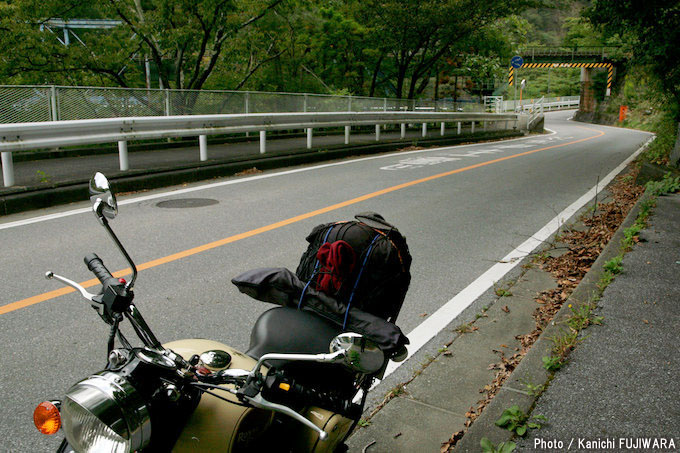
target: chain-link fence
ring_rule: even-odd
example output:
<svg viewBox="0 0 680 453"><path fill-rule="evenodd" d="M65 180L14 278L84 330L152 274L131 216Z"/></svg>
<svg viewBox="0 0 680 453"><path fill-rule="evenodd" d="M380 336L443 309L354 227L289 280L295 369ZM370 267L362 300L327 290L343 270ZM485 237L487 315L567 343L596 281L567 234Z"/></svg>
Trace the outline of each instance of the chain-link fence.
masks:
<svg viewBox="0 0 680 453"><path fill-rule="evenodd" d="M49 87L7 86L0 86L0 123L32 122L49 121L53 119L51 102L53 98L52 93L54 90Z"/></svg>
<svg viewBox="0 0 680 453"><path fill-rule="evenodd" d="M477 112L485 110L483 104L469 101L376 98L353 96L342 96L296 93L284 93L233 91L137 89L115 88L44 86L0 86L0 123L11 123L123 117L216 114L259 113L365 111L416 111L420 110Z"/></svg>

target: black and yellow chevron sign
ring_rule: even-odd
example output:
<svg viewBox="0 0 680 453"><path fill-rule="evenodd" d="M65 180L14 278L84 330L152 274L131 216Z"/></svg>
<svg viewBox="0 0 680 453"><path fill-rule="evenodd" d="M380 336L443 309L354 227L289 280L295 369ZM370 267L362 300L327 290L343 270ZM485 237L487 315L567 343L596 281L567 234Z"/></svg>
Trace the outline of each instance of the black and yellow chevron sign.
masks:
<svg viewBox="0 0 680 453"><path fill-rule="evenodd" d="M526 69L539 68L601 68L612 67L611 63L524 63L521 67Z"/></svg>
<svg viewBox="0 0 680 453"><path fill-rule="evenodd" d="M537 69L541 68L545 69L554 68L584 68L588 69L593 68L605 68L608 70L607 81L607 88L609 93L613 79L613 65L610 63L578 63L568 62L562 63L556 62L558 63L524 63L520 68L533 69ZM514 83L514 67L509 67L509 84L511 87Z"/></svg>

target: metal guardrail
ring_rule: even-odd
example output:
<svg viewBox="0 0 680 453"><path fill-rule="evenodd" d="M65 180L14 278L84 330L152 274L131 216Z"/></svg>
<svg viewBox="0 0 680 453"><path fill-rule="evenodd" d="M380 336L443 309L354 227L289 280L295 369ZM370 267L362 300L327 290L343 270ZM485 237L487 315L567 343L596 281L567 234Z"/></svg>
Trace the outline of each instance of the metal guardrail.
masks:
<svg viewBox="0 0 680 453"><path fill-rule="evenodd" d="M327 95L303 93L283 93L240 91L145 89L49 86L0 86L0 123L5 123L152 116L260 113L358 111L462 111L467 112L484 111L483 105L475 102L455 102L451 100L399 99Z"/></svg>
<svg viewBox="0 0 680 453"><path fill-rule="evenodd" d="M532 106L531 114L528 120L527 127L528 130L532 130L533 127L539 119L543 116L544 108L544 96L535 102Z"/></svg>
<svg viewBox="0 0 680 453"><path fill-rule="evenodd" d="M427 123L440 123L443 136L446 123L457 123L457 133L461 134L461 123L470 122L472 133L479 122L484 130L490 127L497 129L514 129L518 127L518 114L502 114L417 111L413 112L340 112L243 114L233 115L199 115L156 117L137 117L25 123L0 125L0 149L2 156L3 177L5 187L14 185L12 152L62 146L72 146L102 143L118 142L120 166L121 171L129 170L127 141L174 137L199 136L199 153L201 162L208 159L207 135L250 132L258 131L260 135L260 153L266 153L266 131L307 129L307 148L312 148L313 128L345 127L345 143L349 144L351 126L375 125L376 140L380 139L381 124L401 124L401 138L405 137L406 124L422 123L423 137L427 132Z"/></svg>
<svg viewBox="0 0 680 453"><path fill-rule="evenodd" d="M555 97L547 98L543 97L542 103L545 109L550 110L555 110L578 107L580 102L580 96L564 96L562 97ZM534 110L537 99L525 99L521 101L517 100L518 101L509 100L503 101L502 111L515 111L530 112Z"/></svg>

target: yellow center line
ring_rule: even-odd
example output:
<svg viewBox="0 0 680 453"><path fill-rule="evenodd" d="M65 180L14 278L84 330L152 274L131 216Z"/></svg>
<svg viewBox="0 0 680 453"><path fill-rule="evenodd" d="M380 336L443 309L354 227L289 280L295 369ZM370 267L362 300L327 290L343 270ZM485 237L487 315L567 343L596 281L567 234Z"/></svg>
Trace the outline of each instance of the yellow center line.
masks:
<svg viewBox="0 0 680 453"><path fill-rule="evenodd" d="M520 153L468 166L393 186L319 209L268 225L196 247L143 263L138 266L139 271L145 270L178 260L267 232L304 220L406 188L466 171L551 149L558 148L593 139L606 135L603 131L585 127L580 128L598 132L598 135ZM61 296L76 291L69 287L65 287L1 306L0 307L0 315L4 314ZM98 280L94 278L81 283L83 287L88 288L99 284ZM131 273L131 269L127 268L112 273L116 277L122 277Z"/></svg>

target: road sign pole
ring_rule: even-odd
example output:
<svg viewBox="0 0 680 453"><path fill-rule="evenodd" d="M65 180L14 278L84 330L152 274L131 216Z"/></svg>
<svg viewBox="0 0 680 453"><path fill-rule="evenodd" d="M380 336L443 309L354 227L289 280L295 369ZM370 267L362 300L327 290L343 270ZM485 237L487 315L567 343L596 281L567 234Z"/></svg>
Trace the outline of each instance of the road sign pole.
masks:
<svg viewBox="0 0 680 453"><path fill-rule="evenodd" d="M514 55L511 60L511 67L517 70L514 76L513 87L514 85L514 95L513 100L514 106L514 110L517 111L517 85L516 81L519 79L519 75L518 70L522 66L524 62L523 58L519 55ZM521 90L520 92L520 104L521 102Z"/></svg>

